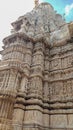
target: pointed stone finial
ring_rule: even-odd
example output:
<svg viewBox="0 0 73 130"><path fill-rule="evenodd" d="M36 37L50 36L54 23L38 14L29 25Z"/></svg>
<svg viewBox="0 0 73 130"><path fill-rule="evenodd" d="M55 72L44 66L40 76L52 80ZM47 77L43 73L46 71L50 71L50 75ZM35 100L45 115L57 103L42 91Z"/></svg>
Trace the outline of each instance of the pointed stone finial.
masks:
<svg viewBox="0 0 73 130"><path fill-rule="evenodd" d="M34 0L35 6L36 8L39 4L39 0Z"/></svg>

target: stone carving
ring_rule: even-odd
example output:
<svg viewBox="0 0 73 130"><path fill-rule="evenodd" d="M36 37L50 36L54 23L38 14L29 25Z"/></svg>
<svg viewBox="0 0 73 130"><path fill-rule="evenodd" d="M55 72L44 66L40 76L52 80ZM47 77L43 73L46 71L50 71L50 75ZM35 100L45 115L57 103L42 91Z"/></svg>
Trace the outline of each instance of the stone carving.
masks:
<svg viewBox="0 0 73 130"><path fill-rule="evenodd" d="M18 18L18 20L13 23L12 22L13 29L12 34L4 39L3 42L4 44L3 49L1 52L2 56L2 60L0 62L0 130L55 130L59 130L66 129L68 130L73 129L73 41L72 34L73 30L71 27L72 23L68 24L65 21L62 17L62 16L56 13L53 8L49 3L40 3L42 4L35 3L37 4L33 10L25 15ZM38 2L38 0L35 1Z"/></svg>

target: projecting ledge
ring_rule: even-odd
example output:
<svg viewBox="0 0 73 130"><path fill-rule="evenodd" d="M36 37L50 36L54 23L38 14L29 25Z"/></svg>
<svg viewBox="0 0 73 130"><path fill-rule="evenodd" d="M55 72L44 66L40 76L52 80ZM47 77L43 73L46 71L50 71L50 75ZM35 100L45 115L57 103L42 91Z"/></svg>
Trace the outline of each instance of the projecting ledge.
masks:
<svg viewBox="0 0 73 130"><path fill-rule="evenodd" d="M21 33L16 33L9 36L3 39L3 41L4 45L12 43L16 42L15 41L23 43L21 42L30 42L34 43L41 42L45 44L46 46L50 48L49 36L48 35L47 37L48 33L45 38L45 34L40 34L33 37L29 37L27 34L20 32Z"/></svg>
<svg viewBox="0 0 73 130"><path fill-rule="evenodd" d="M3 39L3 43L5 44L15 42L17 40L18 42L19 39L25 41L29 41L33 42L33 38L31 38L24 33L16 33L14 34L13 34Z"/></svg>

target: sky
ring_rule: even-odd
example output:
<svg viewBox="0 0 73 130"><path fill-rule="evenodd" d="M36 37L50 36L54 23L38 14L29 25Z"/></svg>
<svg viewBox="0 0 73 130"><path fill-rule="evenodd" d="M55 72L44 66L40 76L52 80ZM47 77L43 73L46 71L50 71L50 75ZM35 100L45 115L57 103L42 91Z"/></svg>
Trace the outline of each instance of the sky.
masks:
<svg viewBox="0 0 73 130"><path fill-rule="evenodd" d="M18 18L19 17L23 15L27 12L31 11L34 7L34 0L0 0L0 50L1 50L3 45L2 42L3 38L8 37L6 36L10 35L10 32L12 28L11 23L17 20ZM65 18L67 22L73 21L73 0L38 0L41 2L39 3L44 2L49 2L54 8L57 12L63 15L64 15Z"/></svg>
<svg viewBox="0 0 73 130"><path fill-rule="evenodd" d="M54 9L64 17L67 23L68 22L73 21L73 0L42 0L45 2L49 2L54 8Z"/></svg>

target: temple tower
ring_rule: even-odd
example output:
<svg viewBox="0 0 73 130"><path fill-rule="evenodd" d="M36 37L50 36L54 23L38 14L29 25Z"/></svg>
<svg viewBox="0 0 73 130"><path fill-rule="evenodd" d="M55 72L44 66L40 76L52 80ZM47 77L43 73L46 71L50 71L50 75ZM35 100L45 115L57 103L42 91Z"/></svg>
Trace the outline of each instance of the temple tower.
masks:
<svg viewBox="0 0 73 130"><path fill-rule="evenodd" d="M20 17L14 22L12 24L13 28L11 31L11 35L3 39L3 50L1 51L2 59L0 62L0 130L72 130L73 128L73 36L72 38L73 32L71 27L73 23L69 24L68 24L63 20L61 15L56 13L53 8L49 3L42 3L38 5L38 0L35 0L36 7L30 12Z"/></svg>

